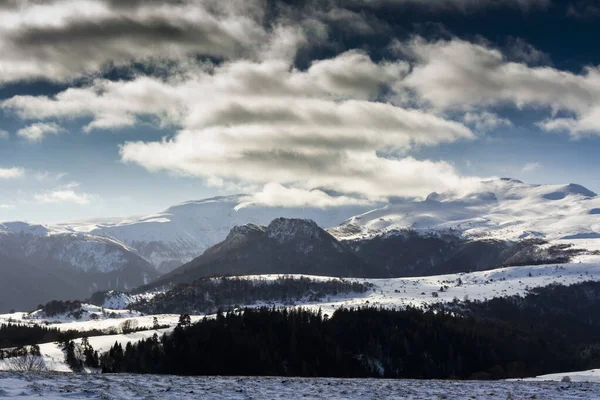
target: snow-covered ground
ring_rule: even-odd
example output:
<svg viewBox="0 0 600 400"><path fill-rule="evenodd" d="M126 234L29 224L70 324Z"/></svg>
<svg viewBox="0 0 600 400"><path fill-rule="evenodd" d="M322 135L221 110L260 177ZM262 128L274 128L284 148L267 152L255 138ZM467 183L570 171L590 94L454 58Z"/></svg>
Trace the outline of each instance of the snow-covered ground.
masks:
<svg viewBox="0 0 600 400"><path fill-rule="evenodd" d="M556 381L560 382L564 379L570 380L572 382L591 382L600 383L600 369L591 369L593 370L579 371L567 372L550 374L538 376L537 377L524 379L526 381Z"/></svg>
<svg viewBox="0 0 600 400"><path fill-rule="evenodd" d="M436 232L452 230L456 233L472 238L491 238L503 240L517 240L527 238L542 238L550 240L584 238L600 238L600 197L582 186L574 184L564 185L538 185L528 184L512 179L502 179L482 182L474 193L431 193L425 201L412 201L393 204L350 218L339 227L329 230L339 238L354 239L405 229L410 229L419 232Z"/></svg>
<svg viewBox="0 0 600 400"><path fill-rule="evenodd" d="M320 307L324 310L365 305L390 307L421 306L442 302L450 302L456 299L482 300L513 295L524 295L528 289L556 283L567 285L587 281L600 281L600 263L570 263L566 264L558 264L501 268L495 270L424 277L379 279L345 278L346 280L373 284L373 288L364 294L344 294L329 297L320 302L299 302L295 305L316 309ZM258 279L275 280L283 275L258 275L244 277L248 279ZM317 276L307 276L316 280L328 280L337 278ZM267 303L268 306L285 304ZM297 277L305 275L285 275Z"/></svg>
<svg viewBox="0 0 600 400"><path fill-rule="evenodd" d="M100 354L109 350L116 342L120 343L123 347L129 342L135 342L152 337L155 333L159 335L170 332L172 328L166 329L152 330L137 332L129 334L122 334L101 336L97 336L88 338L90 345ZM61 346L57 343L51 342L49 343L40 344L40 352L43 358L45 365L48 370L62 372L71 372L71 370L65 362L65 355ZM7 360L0 360L0 371L9 370L10 366ZM81 345L81 339L76 339L75 342ZM0 399L3 397L0 391Z"/></svg>
<svg viewBox="0 0 600 400"><path fill-rule="evenodd" d="M0 373L0 398L5 399L17 398L23 400L34 399L102 399L127 400L135 398L150 399L199 399L214 400L269 399L274 400L313 399L346 400L357 399L503 399L600 399L600 385L586 383L577 383L506 381L461 381L349 379L315 378L249 377L190 377L139 375L86 375L51 373L36 374Z"/></svg>
<svg viewBox="0 0 600 400"><path fill-rule="evenodd" d="M391 307L421 306L441 302L450 302L456 299L482 300L513 295L524 295L529 288L545 286L555 283L567 285L585 281L600 281L600 263L581 263L574 263L500 268L495 270L424 277L381 279L348 278L346 280L373 284L372 289L363 294L352 293L326 297L320 302L300 301L292 305L316 309L320 307L325 313L341 307L353 307L365 305ZM31 314L18 312L10 314L0 314L0 323L43 324L63 330L117 329L127 320L132 320L139 327L152 327L156 316L159 323L174 326L178 323L179 314L142 315L138 312L119 309L102 308L84 303L83 307L86 311L80 320L65 316L57 316L46 318L39 311ZM249 307L262 306L293 306L289 304L272 302L240 305ZM248 279L274 280L284 275L257 275L244 277ZM118 295L115 304L123 308L134 298ZM312 279L319 280L337 279L332 277L308 276ZM98 316L97 320L89 319L92 314ZM303 275L285 275L299 277Z"/></svg>

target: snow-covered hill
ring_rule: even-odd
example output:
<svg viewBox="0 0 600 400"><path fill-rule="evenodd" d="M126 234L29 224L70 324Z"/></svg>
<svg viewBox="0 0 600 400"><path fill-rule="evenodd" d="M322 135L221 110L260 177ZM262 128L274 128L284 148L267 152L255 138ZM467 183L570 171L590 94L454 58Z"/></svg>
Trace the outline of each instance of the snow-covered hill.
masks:
<svg viewBox="0 0 600 400"><path fill-rule="evenodd" d="M578 184L558 185L539 185L527 184L515 179L503 178L498 180L483 181L477 191L465 194L449 193L432 193L423 201L392 204L351 218L329 231L341 239L355 239L405 230L412 230L418 232L428 232L451 231L464 237L477 239L486 238L515 241L528 238L542 238L550 240L565 239L600 238L600 198L593 192Z"/></svg>
<svg viewBox="0 0 600 400"><path fill-rule="evenodd" d="M525 295L530 288L541 287L556 283L567 285L588 281L600 281L600 263L578 263L512 267L502 268L496 270L422 277L379 279L347 278L348 281L372 284L371 289L365 293L341 293L319 301L299 300L292 307L300 307L315 310L321 309L328 314L341 307L373 306L390 308L417 307L444 302L451 302L455 299L483 300L514 295ZM118 328L126 319L135 320L137 326L152 327L153 316L127 310L129 304L142 298L151 298L156 292L141 293L134 295L125 295L116 292L107 296L104 304L117 306L118 310L87 304L82 305L83 313L79 319L68 315L46 317L39 311L28 313L18 312L0 315L0 324L10 322L26 324L42 324L64 330L72 329L81 330ZM159 323L175 326L179 315L158 314ZM239 304L240 307L259 307L263 306L290 307L289 304L273 302L268 303L260 302L255 304ZM245 279L274 281L283 275L253 275L242 277ZM314 280L328 281L336 278L323 276L306 276ZM297 278L304 275L284 275ZM95 313L94 319L89 317Z"/></svg>

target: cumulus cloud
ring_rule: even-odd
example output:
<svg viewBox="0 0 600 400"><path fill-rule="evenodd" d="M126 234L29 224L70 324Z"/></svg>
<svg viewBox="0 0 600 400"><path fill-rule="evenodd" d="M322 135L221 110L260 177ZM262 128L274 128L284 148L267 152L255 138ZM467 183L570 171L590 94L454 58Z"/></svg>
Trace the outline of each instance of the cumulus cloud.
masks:
<svg viewBox="0 0 600 400"><path fill-rule="evenodd" d="M176 60L158 76L134 75L129 81L93 78L50 96L15 96L0 103L1 107L32 123L16 133L32 143L63 131L53 120L82 119L85 132L132 127L149 118L171 130L162 140L131 140L120 147L121 160L154 171L167 171L201 177L210 185L262 188L249 200L274 205L300 205L309 203L322 206L378 201L393 196L426 196L429 192L475 186L479 178L461 176L452 164L443 161L419 160L409 155L414 148L475 139L474 131L485 132L512 124L489 108L509 103L520 106L539 105L575 112L575 125L580 124L596 94L590 92L591 69L579 75L528 65L543 58L532 46L517 41L509 58L497 49L456 39L430 43L420 38L402 44L402 60L373 59L363 50L349 50L299 66L295 59L302 47L328 39L328 24L346 24L364 36L379 32L370 16L331 0L331 8L308 11L298 19L275 18L261 0L244 2L208 0L167 1L57 0L0 8L0 68L6 81L40 77L64 82L87 73L95 74L108 64L120 66L135 61L149 63ZM84 204L90 197L69 187L38 194L36 200L46 203L64 201ZM479 7L474 0L449 0L444 4L463 9ZM558 129L558 125L574 130L570 122L551 118L543 122L545 129ZM540 5L545 1L497 0L494 5ZM374 2L354 0L352 4L368 6ZM331 189L341 195L329 196ZM198 55L211 57L198 61Z"/></svg>
<svg viewBox="0 0 600 400"><path fill-rule="evenodd" d="M24 168L20 167L12 167L10 168L0 168L0 179L11 179L23 177L25 175L25 171Z"/></svg>
<svg viewBox="0 0 600 400"><path fill-rule="evenodd" d="M93 196L86 193L76 191L76 189L79 185L76 181L71 183L67 184L46 192L35 194L33 199L42 204L61 204L68 203L80 205L86 205L90 203Z"/></svg>
<svg viewBox="0 0 600 400"><path fill-rule="evenodd" d="M318 189L309 190L292 187L286 187L277 183L267 183L261 190L254 194L244 198L236 208L238 209L257 204L275 207L318 207L322 208L351 205L364 205L373 204L369 200L348 196L333 196L326 192Z"/></svg>
<svg viewBox="0 0 600 400"><path fill-rule="evenodd" d="M402 44L397 48L414 59L411 71L399 85L411 91L421 103L441 110L468 110L507 105L513 105L519 107L545 107L553 111L552 115L539 124L544 130L565 130L575 136L582 134L600 134L600 69L596 67L587 67L580 75L550 67L532 67L520 62L509 61L501 51L482 44L473 43L458 39L429 42L421 38L417 38ZM554 118L555 112L563 110L572 113L573 117Z"/></svg>
<svg viewBox="0 0 600 400"><path fill-rule="evenodd" d="M17 131L17 136L21 137L30 142L41 142L47 135L52 134L59 134L64 131L61 127L54 123L44 123L38 122L30 125Z"/></svg>
<svg viewBox="0 0 600 400"><path fill-rule="evenodd" d="M405 108L383 101L396 82L408 73L408 64L403 61L375 63L364 51L349 51L332 58L314 61L306 70L297 70L289 60L275 59L257 61L239 60L224 63L218 66L200 65L164 79L143 76L131 81L96 80L88 87L70 88L52 97L17 96L2 103L3 108L12 110L24 119L86 117L91 119L85 130L114 128L134 125L141 116L151 116L180 128L174 137L149 142L137 141L124 143L120 150L122 161L138 164L152 171L164 170L202 177L209 182L238 181L259 185L274 183L288 188L305 191L318 187L337 190L346 195L358 195L372 200L397 195L425 195L434 188L440 190L450 185L463 184L458 174L450 164L416 160L401 156L415 146L428 146L474 138L472 131L463 124L416 109ZM309 197L316 201L317 191Z"/></svg>

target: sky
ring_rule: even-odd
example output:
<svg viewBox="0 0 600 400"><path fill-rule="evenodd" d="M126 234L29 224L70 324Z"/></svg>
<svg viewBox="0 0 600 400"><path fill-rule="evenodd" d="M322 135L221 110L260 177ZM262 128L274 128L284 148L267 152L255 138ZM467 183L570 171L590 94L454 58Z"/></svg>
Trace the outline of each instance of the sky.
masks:
<svg viewBox="0 0 600 400"><path fill-rule="evenodd" d="M484 178L511 177L538 184L578 183L600 193L600 56L595 39L600 36L600 2L573 0L153 0L8 0L0 3L0 221L21 220L40 223L153 213L187 200L239 193L248 194L248 201L264 205L335 207L351 204L377 204L399 198L422 198L432 191L473 191Z"/></svg>

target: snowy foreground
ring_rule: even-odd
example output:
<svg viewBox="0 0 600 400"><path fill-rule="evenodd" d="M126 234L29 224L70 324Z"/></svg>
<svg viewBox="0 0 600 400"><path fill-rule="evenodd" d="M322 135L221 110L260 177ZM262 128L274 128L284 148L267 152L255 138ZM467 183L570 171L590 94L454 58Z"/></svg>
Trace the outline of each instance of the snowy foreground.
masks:
<svg viewBox="0 0 600 400"><path fill-rule="evenodd" d="M41 397L47 399L200 399L212 400L221 399L326 399L330 400L345 399L569 399L600 399L600 385L589 383L578 383L506 381L437 381L317 378L313 379L273 377L190 377L135 375L86 375L51 373L34 374L0 372L0 398L37 399Z"/></svg>

